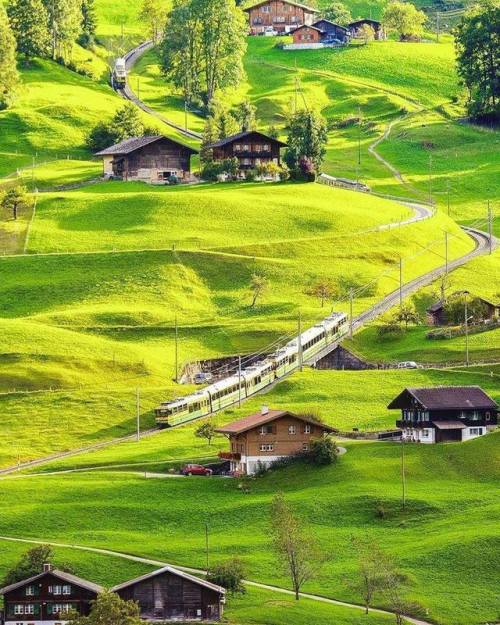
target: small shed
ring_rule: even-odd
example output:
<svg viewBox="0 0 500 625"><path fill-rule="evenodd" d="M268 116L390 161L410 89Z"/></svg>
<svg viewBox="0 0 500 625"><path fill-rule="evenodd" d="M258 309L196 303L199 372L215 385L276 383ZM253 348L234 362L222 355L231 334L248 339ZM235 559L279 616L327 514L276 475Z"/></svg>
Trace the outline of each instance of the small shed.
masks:
<svg viewBox="0 0 500 625"><path fill-rule="evenodd" d="M352 38L362 38L364 26L367 26L372 28L374 32L375 40L386 40L386 35L385 30L381 22L372 19L364 18L352 22L348 25Z"/></svg>
<svg viewBox="0 0 500 625"><path fill-rule="evenodd" d="M294 45L309 44L317 44L321 43L323 32L317 27L308 25L304 25L294 30L292 34L293 40Z"/></svg>

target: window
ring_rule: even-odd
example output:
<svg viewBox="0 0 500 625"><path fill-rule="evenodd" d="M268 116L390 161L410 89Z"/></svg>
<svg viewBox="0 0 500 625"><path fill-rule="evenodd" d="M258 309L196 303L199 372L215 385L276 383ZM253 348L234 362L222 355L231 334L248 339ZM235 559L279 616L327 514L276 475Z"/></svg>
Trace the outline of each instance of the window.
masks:
<svg viewBox="0 0 500 625"><path fill-rule="evenodd" d="M242 147L241 144L237 143L235 144L234 145L234 151L236 152L241 151Z"/></svg>
<svg viewBox="0 0 500 625"><path fill-rule="evenodd" d="M296 433L296 426L294 425L290 425L288 428L288 433L291 435L295 435Z"/></svg>
<svg viewBox="0 0 500 625"><path fill-rule="evenodd" d="M490 421L491 415L489 411L485 413L485 415L486 421Z"/></svg>
<svg viewBox="0 0 500 625"><path fill-rule="evenodd" d="M26 596L33 596L37 593L36 592L35 586L31 585L26 587L25 591Z"/></svg>
<svg viewBox="0 0 500 625"><path fill-rule="evenodd" d="M24 606L24 612L25 614L29 614L31 615L35 613L35 606L32 604L28 604Z"/></svg>
<svg viewBox="0 0 500 625"><path fill-rule="evenodd" d="M427 429L423 429L422 432L422 437L428 437L429 435L429 430Z"/></svg>
<svg viewBox="0 0 500 625"><path fill-rule="evenodd" d="M261 444L259 448L260 451L264 451L265 452L269 451L273 451L273 444Z"/></svg>
<svg viewBox="0 0 500 625"><path fill-rule="evenodd" d="M478 427L480 428L474 427L476 428L470 428L469 433L470 431L470 435L482 435L483 431L482 428Z"/></svg>
<svg viewBox="0 0 500 625"><path fill-rule="evenodd" d="M261 11L264 13L269 13L270 11L270 7L269 5L265 5L261 7Z"/></svg>
<svg viewBox="0 0 500 625"><path fill-rule="evenodd" d="M20 604L16 604L14 607L14 613L15 615L19 615L24 614L24 605Z"/></svg>
<svg viewBox="0 0 500 625"><path fill-rule="evenodd" d="M62 590L62 594L65 595L70 595L71 593L71 585L63 585Z"/></svg>
<svg viewBox="0 0 500 625"><path fill-rule="evenodd" d="M49 586L49 592L50 592L55 595L60 595L62 591L62 589L61 585L55 585L53 586Z"/></svg>
<svg viewBox="0 0 500 625"><path fill-rule="evenodd" d="M303 443L302 448L303 451L308 451L309 449L309 444L307 443Z"/></svg>
<svg viewBox="0 0 500 625"><path fill-rule="evenodd" d="M262 435L269 434L273 433L273 426L268 424L269 425L264 425L260 427L259 433Z"/></svg>
<svg viewBox="0 0 500 625"><path fill-rule="evenodd" d="M270 151L271 148L269 144L264 144L262 149L264 150L262 151Z"/></svg>
<svg viewBox="0 0 500 625"><path fill-rule="evenodd" d="M309 434L311 433L311 426L310 424L306 424L304 427L304 433Z"/></svg>

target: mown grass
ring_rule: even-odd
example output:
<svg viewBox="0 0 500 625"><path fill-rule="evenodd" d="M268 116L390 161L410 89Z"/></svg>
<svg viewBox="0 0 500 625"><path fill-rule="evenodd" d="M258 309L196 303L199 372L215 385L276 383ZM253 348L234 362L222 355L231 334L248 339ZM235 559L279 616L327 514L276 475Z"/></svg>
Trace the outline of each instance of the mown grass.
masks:
<svg viewBox="0 0 500 625"><path fill-rule="evenodd" d="M430 617L440 624L475 625L495 618L497 609L495 569L499 553L495 518L499 511L495 485L498 478L498 435L490 435L468 443L439 446L406 446L408 500L406 512L401 511L400 448L394 443L346 444L348 450L336 466L320 468L302 465L271 473L268 477L250 481L248 494L240 491L237 480L197 478L157 479L107 472L3 480L4 511L0 524L1 533L101 546L162 559L179 564L203 567L205 559L203 527L209 523L212 562L237 553L245 563L248 577L289 587L289 583L278 567L271 547L269 509L272 496L281 490L300 516L302 525L318 538L328 560L317 579L306 584L304 590L354 601L361 600L350 585L355 578L356 560L351 537L362 538L392 554L413 582L409 595L430 609ZM86 532L81 532L81 520L84 513ZM383 509L382 517L377 515L377 509Z"/></svg>

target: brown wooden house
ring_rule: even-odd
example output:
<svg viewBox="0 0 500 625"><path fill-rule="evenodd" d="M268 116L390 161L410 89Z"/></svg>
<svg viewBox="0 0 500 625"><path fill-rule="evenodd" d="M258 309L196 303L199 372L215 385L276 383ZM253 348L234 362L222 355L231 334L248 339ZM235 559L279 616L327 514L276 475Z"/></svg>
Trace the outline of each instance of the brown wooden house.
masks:
<svg viewBox="0 0 500 625"><path fill-rule="evenodd" d="M199 620L218 621L222 616L225 599L225 589L209 582L169 566L163 568L118 585L112 588L122 599L135 601L139 604L141 618L150 621L161 621L172 620L195 621Z"/></svg>
<svg viewBox="0 0 500 625"><path fill-rule="evenodd" d="M458 386L453 387L406 388L388 405L389 409L401 409L401 419L397 420L396 424L402 431L402 439L414 442L433 443L452 441L463 441L483 435L490 429L496 427L498 420L498 404L478 386Z"/></svg>
<svg viewBox="0 0 500 625"><path fill-rule="evenodd" d="M0 593L4 600L4 625L58 625L66 622L68 613L76 611L79 615L87 615L90 610L91 603L103 589L98 585L60 570L53 570L50 565L46 564L42 573L0 589Z"/></svg>
<svg viewBox="0 0 500 625"><path fill-rule="evenodd" d="M310 25L305 25L300 27L293 31L292 35L294 45L324 44L325 46L330 45L344 45L349 42L350 34L348 29L325 19L321 19Z"/></svg>
<svg viewBox="0 0 500 625"><path fill-rule="evenodd" d="M372 28L374 32L374 38L377 40L386 40L386 35L385 30L381 22L372 19L364 18L351 22L347 27L350 31L352 38L361 38L364 36L363 29L365 25Z"/></svg>
<svg viewBox="0 0 500 625"><path fill-rule="evenodd" d="M159 135L130 138L97 153L103 160L103 175L108 178L115 178L127 181L134 180L155 184L167 184L170 178L174 176L181 181L190 181L192 178L190 170L190 159L197 151L170 138Z"/></svg>
<svg viewBox="0 0 500 625"><path fill-rule="evenodd" d="M242 171L255 168L257 165L269 162L273 162L280 166L281 161L280 156L280 151L282 147L286 147L286 144L276 139L257 131L246 131L228 137L208 146L212 151L214 161L220 161L235 157L239 160L239 167Z"/></svg>
<svg viewBox="0 0 500 625"><path fill-rule="evenodd" d="M442 299L437 301L426 310L426 320L428 325L438 326L445 325L448 323L445 312L445 304ZM475 321L484 321L498 319L500 316L500 304L496 304L482 298L477 298L484 306L485 313L482 319Z"/></svg>
<svg viewBox="0 0 500 625"><path fill-rule="evenodd" d="M238 473L251 475L261 466L267 467L277 460L309 451L311 440L337 431L330 427L305 416L296 415L288 411L278 410L270 410L264 406L260 413L253 414L217 429L216 431L228 436L230 444L230 452L220 452L221 457L230 461L231 470Z"/></svg>
<svg viewBox="0 0 500 625"><path fill-rule="evenodd" d="M289 0L265 0L250 7L243 9L248 13L249 19L250 35L256 35L261 34L270 28L281 34L288 33L303 25L311 25L314 21L319 11L300 3Z"/></svg>

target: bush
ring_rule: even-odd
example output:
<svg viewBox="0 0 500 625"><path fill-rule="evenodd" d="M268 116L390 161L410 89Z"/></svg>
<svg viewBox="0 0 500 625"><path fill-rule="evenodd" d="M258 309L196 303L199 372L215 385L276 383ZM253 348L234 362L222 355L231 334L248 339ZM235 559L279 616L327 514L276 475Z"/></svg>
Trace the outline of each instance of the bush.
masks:
<svg viewBox="0 0 500 625"><path fill-rule="evenodd" d="M336 462L338 455L338 448L335 442L328 436L324 436L321 438L311 440L311 448L309 454L310 461L317 465L329 465Z"/></svg>
<svg viewBox="0 0 500 625"><path fill-rule="evenodd" d="M213 583L223 587L231 594L244 594L246 590L243 584L244 568L240 559L235 557L217 565L207 573L207 580Z"/></svg>

